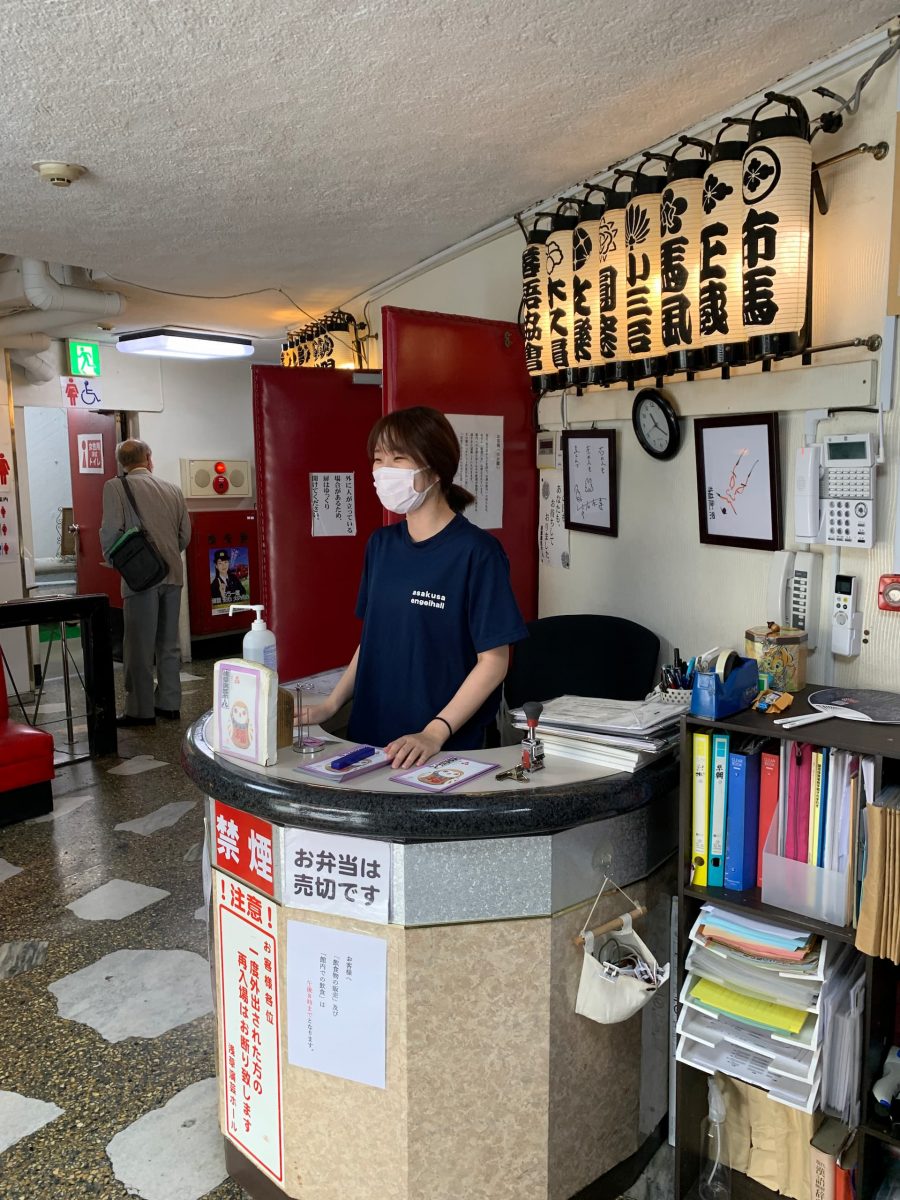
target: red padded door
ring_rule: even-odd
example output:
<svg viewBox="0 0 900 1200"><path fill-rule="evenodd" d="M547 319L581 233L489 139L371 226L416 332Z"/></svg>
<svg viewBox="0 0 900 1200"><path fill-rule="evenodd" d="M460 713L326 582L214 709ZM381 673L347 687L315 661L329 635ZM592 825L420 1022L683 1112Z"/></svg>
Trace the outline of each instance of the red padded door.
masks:
<svg viewBox="0 0 900 1200"><path fill-rule="evenodd" d="M492 531L502 543L510 559L512 586L525 621L537 617L537 544L538 484L535 460L534 397L525 367L524 346L518 329L513 323L385 306L382 313L385 412L425 403L445 413L503 416L504 449L503 525Z"/></svg>
<svg viewBox="0 0 900 1200"><path fill-rule="evenodd" d="M117 474L115 451L117 440L115 414L68 407L66 411L68 434L72 494L73 524L76 528L76 584L78 593L107 593L112 608L122 609L121 576L105 563L100 545L99 533L102 520L103 490L105 483Z"/></svg>
<svg viewBox="0 0 900 1200"><path fill-rule="evenodd" d="M353 371L253 366L252 371L254 431L257 477L259 550L265 619L276 634L279 676L286 680L346 665L359 642L360 626L354 612L367 537L382 523L382 509L373 488L366 448L368 433L381 414L381 389L377 384L353 383ZM313 537L309 473L354 472L356 536Z"/></svg>

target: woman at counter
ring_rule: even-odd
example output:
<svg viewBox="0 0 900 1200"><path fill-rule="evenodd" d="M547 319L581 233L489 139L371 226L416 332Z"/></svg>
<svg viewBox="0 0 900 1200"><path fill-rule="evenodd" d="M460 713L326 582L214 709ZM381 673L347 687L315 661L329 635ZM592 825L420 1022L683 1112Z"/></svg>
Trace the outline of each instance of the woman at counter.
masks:
<svg viewBox="0 0 900 1200"><path fill-rule="evenodd" d="M376 493L386 509L407 519L373 532L367 546L356 611L363 624L361 641L348 667L326 701L309 707L304 717L320 725L353 698L348 734L353 741L385 747L395 767L406 768L422 764L443 748L458 750L482 748L487 725L495 718L509 659L509 645L528 635L510 587L508 558L496 538L467 521L462 512L475 498L453 481L459 464L459 442L446 416L431 408L415 407L382 416L369 434L368 447Z"/></svg>

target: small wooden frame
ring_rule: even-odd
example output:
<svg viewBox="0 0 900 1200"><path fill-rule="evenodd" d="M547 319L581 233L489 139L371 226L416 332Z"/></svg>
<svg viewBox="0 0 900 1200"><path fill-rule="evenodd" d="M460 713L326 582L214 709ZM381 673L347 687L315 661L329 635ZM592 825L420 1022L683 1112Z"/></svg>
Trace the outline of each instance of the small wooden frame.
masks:
<svg viewBox="0 0 900 1200"><path fill-rule="evenodd" d="M562 432L562 448L564 483L564 522L567 529L614 537L618 536L617 467L616 461L617 445L615 429L586 430Z"/></svg>

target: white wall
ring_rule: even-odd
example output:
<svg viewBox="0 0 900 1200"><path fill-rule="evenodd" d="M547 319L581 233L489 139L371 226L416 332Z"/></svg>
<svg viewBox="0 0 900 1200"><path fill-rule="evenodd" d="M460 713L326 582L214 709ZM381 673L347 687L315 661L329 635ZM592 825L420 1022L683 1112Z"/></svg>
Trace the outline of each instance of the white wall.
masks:
<svg viewBox="0 0 900 1200"><path fill-rule="evenodd" d="M66 413L61 409L28 407L17 411L16 417L19 430L25 434L19 446L26 445L28 491L30 499L31 547L34 558L56 558L59 553L59 538L58 525L60 508L72 505L72 493ZM20 472L20 494L24 489L24 472ZM26 508L24 497L20 496L24 517Z"/></svg>
<svg viewBox="0 0 900 1200"><path fill-rule="evenodd" d="M199 364L176 360L160 360L161 370L160 388L162 412L141 412L139 419L140 436L151 445L155 473L180 485L179 458L246 459L253 463L251 372L249 363L213 362ZM231 508L252 507L255 501L229 502L225 505Z"/></svg>
<svg viewBox="0 0 900 1200"><path fill-rule="evenodd" d="M664 641L664 654L675 644L686 654L720 643L742 648L744 628L765 621L765 587L771 556L764 552L708 547L699 543L692 419L685 420L683 450L669 463L656 463L639 448L631 428L627 396L598 391L568 403L569 427L598 421L618 428L620 533L618 539L571 533L571 570L540 568L540 613L603 612L630 617L654 629ZM823 176L832 211L815 220L814 341L824 343L883 331L893 182L897 72L891 67L881 70L865 92L860 111L837 136L816 138L813 157L824 158L864 142L888 141L892 153L881 163L866 155L850 159ZM376 330L383 303L514 321L519 301L522 236L514 231L370 300L369 315ZM891 411L885 419L888 465L879 471L878 545L871 551L842 551L841 570L860 576L865 627L872 633L858 660L836 660L835 682L897 688L900 675L900 615L880 613L876 606L878 575L899 568L893 561L894 504L897 493L900 414ZM803 433L803 411L790 411L780 419L786 548L793 548L792 482L794 454ZM699 381L674 388L688 411L723 412L733 407L726 383ZM860 387L848 396L840 372L824 370L809 377L822 387L806 387L805 408L862 402ZM786 387L776 372L752 380L747 408L777 410L787 408ZM820 427L820 433L877 429L873 417L851 414ZM541 425L560 428L560 396L551 396L541 403ZM810 660L809 678L822 681L830 665L823 649ZM838 94L850 95L862 67L830 83ZM818 357L821 363L872 359L865 352L852 351ZM823 577L823 616L827 616L829 573L834 561L829 550ZM810 111L822 111L822 100L808 95Z"/></svg>

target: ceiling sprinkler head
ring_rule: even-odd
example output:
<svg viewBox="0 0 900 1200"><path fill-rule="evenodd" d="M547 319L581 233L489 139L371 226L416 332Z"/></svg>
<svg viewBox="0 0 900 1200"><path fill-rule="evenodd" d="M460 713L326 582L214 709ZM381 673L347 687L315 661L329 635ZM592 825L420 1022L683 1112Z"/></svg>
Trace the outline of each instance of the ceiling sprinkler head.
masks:
<svg viewBox="0 0 900 1200"><path fill-rule="evenodd" d="M54 186L66 188L86 173L86 168L77 164L52 161L39 161L32 164L33 169L45 180Z"/></svg>

